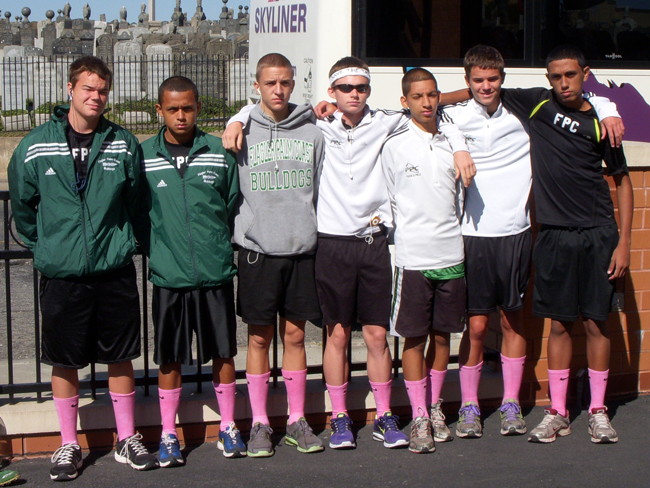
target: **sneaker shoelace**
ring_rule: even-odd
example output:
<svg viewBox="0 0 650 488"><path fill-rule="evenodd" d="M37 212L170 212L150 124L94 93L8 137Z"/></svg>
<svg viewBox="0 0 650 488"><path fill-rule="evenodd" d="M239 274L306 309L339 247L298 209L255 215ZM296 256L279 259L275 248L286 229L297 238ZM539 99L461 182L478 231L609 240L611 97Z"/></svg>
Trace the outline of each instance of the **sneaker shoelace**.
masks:
<svg viewBox="0 0 650 488"><path fill-rule="evenodd" d="M517 420L520 413L520 408L515 402L510 402L503 404L500 408L501 413L502 413L506 420L511 421Z"/></svg>
<svg viewBox="0 0 650 488"><path fill-rule="evenodd" d="M300 427L302 431L305 435L312 434L313 434L313 430L312 429L304 418L302 418L298 421Z"/></svg>
<svg viewBox="0 0 650 488"><path fill-rule="evenodd" d="M142 434L136 434L126 439L123 447L120 453L121 456L125 456L128 452L128 446L130 445L133 451L135 452L136 456L139 455L148 454L148 452L144 446L140 441L142 438Z"/></svg>
<svg viewBox="0 0 650 488"><path fill-rule="evenodd" d="M228 427L226 428L225 432L228 437L232 440L232 442L236 444L237 440L237 435L239 434L239 430L235 427L234 423L230 423Z"/></svg>
<svg viewBox="0 0 650 488"><path fill-rule="evenodd" d="M545 415L541 422L540 423L537 428L544 428L551 424L555 419L556 415L549 412L550 411L545 411Z"/></svg>
<svg viewBox="0 0 650 488"><path fill-rule="evenodd" d="M175 441L169 435L165 434L164 434L161 440L163 445L168 453L171 454L173 453Z"/></svg>
<svg viewBox="0 0 650 488"><path fill-rule="evenodd" d="M350 427L351 422L349 421L347 417L337 417L332 419L331 424L331 428L334 433L338 433L348 431L346 430L351 430Z"/></svg>
<svg viewBox="0 0 650 488"><path fill-rule="evenodd" d="M75 448L76 444L67 444L58 448L53 454L51 458L51 463L62 464L72 464L72 459L75 452Z"/></svg>
<svg viewBox="0 0 650 488"><path fill-rule="evenodd" d="M268 426L264 424L260 423L256 423L253 428L250 434L251 438L255 437L260 434L262 434L265 432L269 434L269 437L273 432L273 430Z"/></svg>
<svg viewBox="0 0 650 488"><path fill-rule="evenodd" d="M428 424L429 426L429 419L423 417L418 421L416 423L416 437L419 439L425 439L430 436L429 435Z"/></svg>
<svg viewBox="0 0 650 488"><path fill-rule="evenodd" d="M434 403L431 413L432 420L437 423L438 422L444 422L446 418L444 414L442 413L441 406L442 401L440 399L435 405Z"/></svg>
<svg viewBox="0 0 650 488"><path fill-rule="evenodd" d="M611 424L609 419L607 415L603 412L599 412L591 415L595 426L594 430L601 428L607 429L611 429Z"/></svg>
<svg viewBox="0 0 650 488"><path fill-rule="evenodd" d="M392 415L388 416L384 416L385 428L385 430L389 430L396 431L400 430L398 424L399 417L395 415Z"/></svg>
<svg viewBox="0 0 650 488"><path fill-rule="evenodd" d="M478 408L474 405L467 405L469 406L462 407L460 411L460 417L463 418L464 422L475 422L476 418L480 417L480 412Z"/></svg>

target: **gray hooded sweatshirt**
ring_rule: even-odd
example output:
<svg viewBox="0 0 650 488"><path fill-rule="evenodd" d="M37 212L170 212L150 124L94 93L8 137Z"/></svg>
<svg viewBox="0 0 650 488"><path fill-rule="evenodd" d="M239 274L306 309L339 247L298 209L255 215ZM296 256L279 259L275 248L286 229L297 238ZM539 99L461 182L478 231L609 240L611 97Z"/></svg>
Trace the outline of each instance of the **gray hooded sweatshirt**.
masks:
<svg viewBox="0 0 650 488"><path fill-rule="evenodd" d="M239 210L235 218L234 237L236 244L246 249L269 255L285 256L315 253L317 239L316 203L318 192L318 181L324 156L324 145L322 132L315 126L315 117L310 106L289 104L290 113L287 118L277 123L257 105L251 112L250 121L244 129L244 144L237 157L240 183Z"/></svg>

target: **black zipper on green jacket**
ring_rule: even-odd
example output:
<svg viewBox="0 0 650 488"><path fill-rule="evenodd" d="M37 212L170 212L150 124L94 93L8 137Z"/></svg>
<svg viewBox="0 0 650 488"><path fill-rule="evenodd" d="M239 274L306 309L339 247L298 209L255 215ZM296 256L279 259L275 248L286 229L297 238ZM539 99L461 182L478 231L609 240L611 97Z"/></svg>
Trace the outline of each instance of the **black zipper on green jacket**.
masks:
<svg viewBox="0 0 650 488"><path fill-rule="evenodd" d="M195 257L193 243L188 206L184 176L181 177L183 190L184 204L189 242L191 256L193 268L195 279L195 285L199 287L199 277ZM188 163L188 167L186 170L190 167Z"/></svg>
<svg viewBox="0 0 650 488"><path fill-rule="evenodd" d="M86 263L86 273L90 273L90 262L87 239L86 228L85 216L84 199L83 195L79 192L78 192L81 204L82 229L84 246L85 251Z"/></svg>

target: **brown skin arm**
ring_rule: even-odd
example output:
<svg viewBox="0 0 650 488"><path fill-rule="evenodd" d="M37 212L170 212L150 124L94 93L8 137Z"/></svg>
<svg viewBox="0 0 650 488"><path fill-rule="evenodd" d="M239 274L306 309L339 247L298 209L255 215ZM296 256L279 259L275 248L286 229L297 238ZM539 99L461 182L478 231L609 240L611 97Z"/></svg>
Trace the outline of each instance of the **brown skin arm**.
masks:
<svg viewBox="0 0 650 488"><path fill-rule="evenodd" d="M619 213L620 231L619 243L613 253L608 271L609 279L612 280L623 277L626 273L630 264L630 256L631 234L634 205L633 191L631 181L628 174L619 174L613 176L616 186L616 193Z"/></svg>
<svg viewBox="0 0 650 488"><path fill-rule="evenodd" d="M469 187L477 171L473 160L469 152L465 151L458 151L453 154L455 170L456 170L456 179L461 178L465 187Z"/></svg>
<svg viewBox="0 0 650 488"><path fill-rule="evenodd" d="M442 106L449 105L453 105L471 99L472 97L471 91L467 88L459 90L453 91L454 92L441 93L439 105Z"/></svg>
<svg viewBox="0 0 650 488"><path fill-rule="evenodd" d="M337 108L336 104L326 101L322 101L318 103L314 109L314 113L318 119L323 120L328 117L332 115L336 112Z"/></svg>
<svg viewBox="0 0 650 488"><path fill-rule="evenodd" d="M607 117L601 121L601 126L602 138L609 136L611 147L620 147L622 143L623 137L625 132L625 128L622 119L618 117Z"/></svg>

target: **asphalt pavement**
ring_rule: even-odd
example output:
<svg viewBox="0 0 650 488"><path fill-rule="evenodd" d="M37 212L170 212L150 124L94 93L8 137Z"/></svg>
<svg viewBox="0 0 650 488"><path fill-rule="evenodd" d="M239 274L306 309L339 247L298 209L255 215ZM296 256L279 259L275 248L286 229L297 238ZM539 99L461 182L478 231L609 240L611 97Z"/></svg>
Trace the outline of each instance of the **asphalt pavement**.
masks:
<svg viewBox="0 0 650 488"><path fill-rule="evenodd" d="M547 445L529 443L526 436L506 437L499 435L499 413L483 411L484 435L479 439L456 439L445 444L438 443L436 453L415 455L406 449L390 450L372 439L372 425L364 426L357 432L357 446L356 450L338 451L326 448L324 452L304 455L284 443L281 436L273 436L277 444L275 457L262 459L225 459L214 443L185 447L186 467L137 472L115 461L111 451L84 453L84 467L78 479L67 485L76 487L184 487L224 486L262 488L267 487L352 487L356 488L394 486L421 487L572 487L647 487L650 483L650 449L646 438L650 430L650 396L642 396L632 400L610 403L610 414L620 440L617 444L599 445L591 443L587 430L587 411L572 412L572 434ZM22 479L16 486L51 486L56 484L49 480L49 458L17 460L8 468L20 470ZM530 430L542 419L543 407L523 410ZM318 433L326 446L329 439L329 430ZM448 414L448 421L453 429L457 419Z"/></svg>

